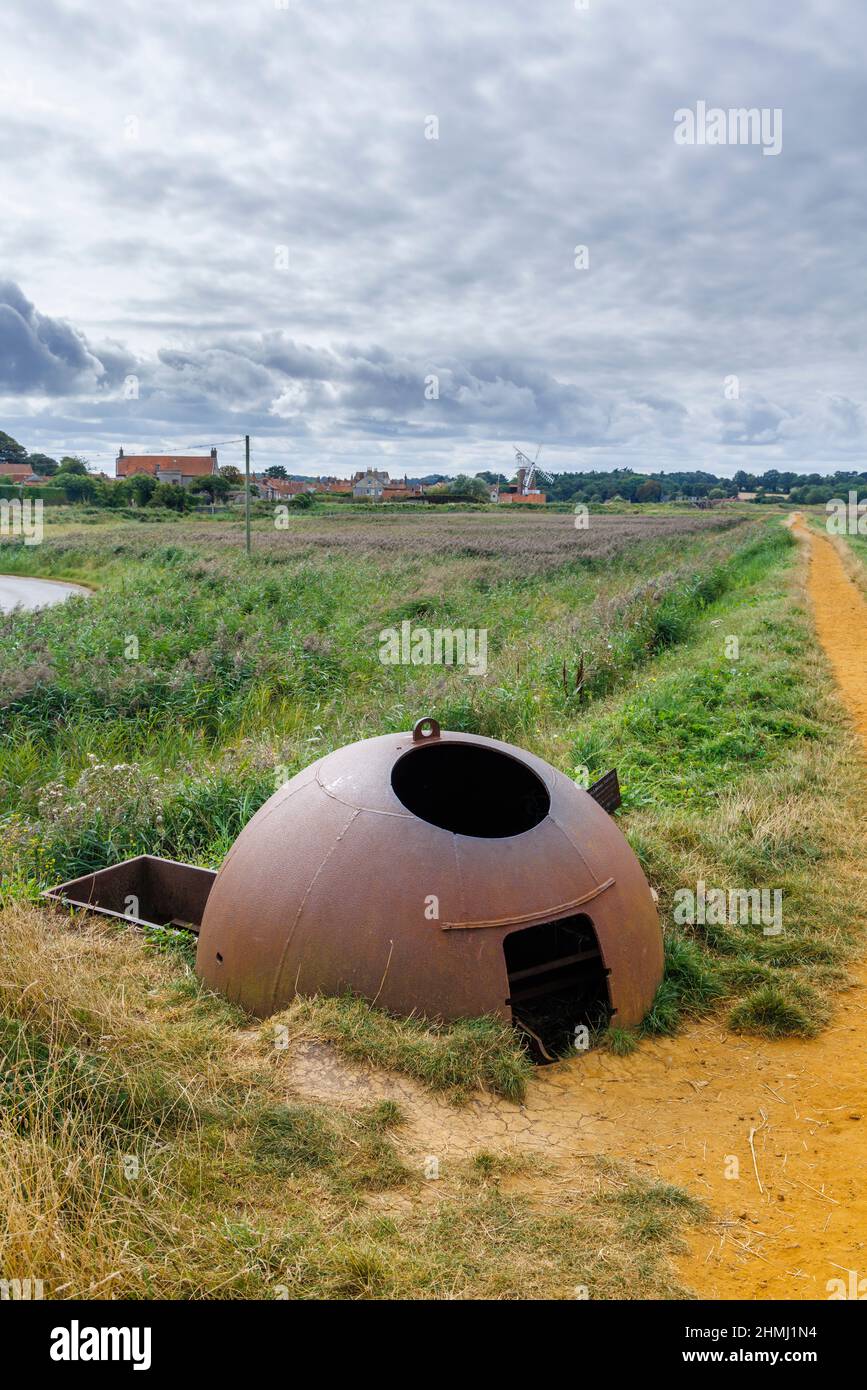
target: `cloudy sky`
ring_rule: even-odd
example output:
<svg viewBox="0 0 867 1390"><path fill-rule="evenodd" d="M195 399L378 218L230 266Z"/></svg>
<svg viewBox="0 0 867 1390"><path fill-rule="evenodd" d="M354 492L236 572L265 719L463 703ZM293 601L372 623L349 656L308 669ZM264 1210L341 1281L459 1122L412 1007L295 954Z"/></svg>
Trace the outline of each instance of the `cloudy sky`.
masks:
<svg viewBox="0 0 867 1390"><path fill-rule="evenodd" d="M253 436L254 464L284 462L291 471L344 474L368 464L403 473L511 468L512 443L536 447L549 468L792 468L827 471L865 462L865 78L867 15L860 0L732 0L712 6L679 0L487 0L233 0L189 5L163 0L5 0L0 16L4 79L0 137L0 426L35 451L83 453L109 472L116 449L158 451ZM781 110L782 150L775 156L752 144L676 144L675 111L707 107ZM225 444L221 461L238 461L239 446Z"/></svg>

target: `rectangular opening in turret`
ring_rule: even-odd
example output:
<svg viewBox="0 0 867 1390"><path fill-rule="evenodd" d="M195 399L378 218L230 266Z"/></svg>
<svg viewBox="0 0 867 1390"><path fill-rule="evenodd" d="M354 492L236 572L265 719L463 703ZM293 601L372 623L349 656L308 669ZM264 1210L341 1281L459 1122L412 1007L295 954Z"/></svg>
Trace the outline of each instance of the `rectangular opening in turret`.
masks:
<svg viewBox="0 0 867 1390"><path fill-rule="evenodd" d="M593 923L587 915L579 914L555 921L514 930L505 937L503 944L508 976L509 1004L515 1024L530 1037L539 1060L555 1060L572 1050L586 1035L577 1030L586 1028L590 1035L607 1025L611 1012L607 970L603 963Z"/></svg>

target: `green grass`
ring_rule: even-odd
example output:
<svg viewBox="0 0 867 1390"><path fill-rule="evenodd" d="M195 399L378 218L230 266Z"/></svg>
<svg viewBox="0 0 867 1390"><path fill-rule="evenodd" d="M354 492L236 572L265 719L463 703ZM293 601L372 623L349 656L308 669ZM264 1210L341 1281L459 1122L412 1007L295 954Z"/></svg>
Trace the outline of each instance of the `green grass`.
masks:
<svg viewBox="0 0 867 1390"><path fill-rule="evenodd" d="M485 521L504 546L489 553L457 515L452 529L384 518L373 532L399 541L373 558L345 515L333 521L341 546L326 556L300 545L282 557L269 541L248 567L221 522L63 527L29 564L101 575L100 593L40 615L7 618L0 664L7 715L0 741L0 902L37 897L41 887L145 851L216 868L245 822L280 783L321 753L359 737L407 727L420 712L434 712L444 725L527 745L568 772L586 765L593 777L616 764L624 792L624 825L661 899L666 928L666 977L643 1031L671 1032L683 1018L792 974L815 972L820 993L833 986L852 944L851 874L832 884L817 919L810 879L834 857L833 795L850 796L832 764L847 755L839 713L826 699L827 675L817 657L807 615L790 597L794 545L775 517L699 537L650 533L642 545L569 559L558 530L546 564L525 574L524 526L509 530L500 516ZM520 1049L491 1048L485 1022L439 1034L421 1021L398 1025L357 1002L316 1001L323 1035L353 1057L365 1056L458 1095L479 1084L518 1098L523 1086ZM787 916L784 943L737 928L677 929L667 920L675 890L701 878L725 886L782 888ZM385 667L378 661L378 632L407 618L431 625L488 628L491 664L484 681L455 668ZM757 835L767 797L796 809L787 824ZM129 634L139 635L139 661L122 655ZM731 636L741 644L737 661L725 655ZM747 815L734 823L731 808L744 804ZM823 814L807 817L808 797ZM417 543L431 534L429 556Z"/></svg>
<svg viewBox="0 0 867 1390"><path fill-rule="evenodd" d="M826 1024L854 953L867 902L860 836L865 776L793 582L797 551L775 516L699 535L648 531L627 544L572 555L561 532L501 517L435 520L321 514L314 508L283 552L257 520L257 556L246 565L230 520L53 518L38 553L4 550L2 567L97 582L95 596L44 613L3 619L0 649L0 1008L3 1014L0 1248L75 1296L100 1296L107 1278L122 1297L574 1298L679 1296L668 1262L685 1228L703 1215L682 1193L607 1164L582 1165L580 1190L565 1196L557 1175L524 1153L481 1151L426 1184L410 1127L394 1103L343 1105L296 1094L286 1063L302 1039L320 1039L351 1061L405 1074L450 1103L483 1092L520 1104L533 1074L519 1039L495 1018L443 1025L394 1018L354 997L303 999L265 1026L253 1023L194 979L189 940L162 929L143 932L30 907L47 884L143 851L216 866L250 815L284 779L333 747L435 714L444 726L488 734L530 748L565 771L618 768L625 798L620 820L660 898L666 977L640 1030L612 1029L599 1041L618 1057L713 1010L739 1033L810 1037ZM378 631L405 618L434 626L487 627L491 667L484 681L457 669L384 667L378 660ZM784 933L770 938L749 923L674 925L675 892L701 879L711 886L783 890ZM142 1160L137 1187L123 1176L122 1155ZM274 1022L288 1028L289 1050L273 1048ZM130 634L140 639L137 661L123 654ZM736 661L724 651L729 636L741 644Z"/></svg>
<svg viewBox="0 0 867 1390"><path fill-rule="evenodd" d="M702 1218L694 1204L677 1202L627 1168L582 1161L581 1180L567 1191L534 1155L478 1151L470 1161L444 1159L438 1182L425 1182L422 1156L404 1141L404 1115L392 1100L350 1106L292 1097L280 1069L257 1046L257 1028L242 1023L217 997L179 986L190 971L174 954L155 950L140 934L118 932L93 917L66 932L34 907L7 909L0 944L0 999L4 1012L0 1066L4 1102L0 1118L0 1265L6 1278L38 1271L48 1297L198 1298L495 1299L681 1297L669 1263L685 1229ZM532 1180L532 1194L503 1189Z"/></svg>
<svg viewBox="0 0 867 1390"><path fill-rule="evenodd" d="M823 1008L814 991L802 983L797 982L787 986L769 983L752 990L730 1011L729 1022L733 1030L773 1038L787 1036L814 1037L818 1032L823 1022L827 1021L827 1010Z"/></svg>
<svg viewBox="0 0 867 1390"><path fill-rule="evenodd" d="M101 592L42 614L5 619L0 657L0 706L5 712L0 742L0 816L17 817L8 834L15 845L35 824L41 849L17 856L31 863L46 855L64 877L141 850L218 863L243 823L278 783L317 755L354 738L407 727L419 714L435 708L442 725L525 743L559 744L591 700L613 690L664 646L682 640L713 595L731 581L731 568L717 558L740 544L737 531L721 532L714 557L703 538L652 539L609 559L556 564L542 575L522 576L523 555L469 559L460 552L423 562L399 552L393 557L291 555L281 567L267 551L247 569L235 551L156 543L153 524L127 538L122 528L95 528L83 538L43 547L29 567L103 565ZM455 668L383 667L377 634L410 613L432 626L484 627L490 634L490 674L480 681ZM80 825L83 800L100 812ZM131 638L138 640L138 659L127 659Z"/></svg>
<svg viewBox="0 0 867 1390"><path fill-rule="evenodd" d="M342 1189L384 1190L402 1184L409 1176L387 1133L402 1122L400 1110L393 1102L383 1101L356 1112L328 1113L324 1107L307 1104L275 1105L263 1109L256 1118L251 1150L258 1170L292 1178L310 1171L325 1174L333 1185Z"/></svg>
<svg viewBox="0 0 867 1390"><path fill-rule="evenodd" d="M447 1026L432 1024L420 1018L396 1019L356 997L318 997L297 999L290 1008L265 1026L262 1042L273 1047L273 1022L288 1027L290 1037L313 1036L334 1045L344 1056L409 1075L433 1091L444 1093L455 1102L465 1101L474 1091L487 1090L515 1102L523 1100L532 1069L525 1051L513 1030L496 1017L462 1020Z"/></svg>
<svg viewBox="0 0 867 1390"><path fill-rule="evenodd" d="M619 767L625 807L624 826L659 897L665 929L666 974L642 1033L671 1034L686 1019L743 996L743 1006L729 1010L731 1027L764 1035L805 1035L827 1023L834 994L846 980L846 963L856 951L867 902L858 810L866 790L863 763L847 728L804 607L791 593L792 549L787 538L774 537L744 556L740 581L707 610L705 623L686 649L668 652L621 696L592 712L573 752L576 762L589 764L592 776L612 765ZM760 926L737 923L676 926L671 917L676 890L695 887L700 879L710 887L780 890L783 896L783 934L767 937ZM741 653L735 662L724 656L724 640L737 635ZM784 997L772 1027L761 1000ZM612 1041L615 1051L630 1046L618 1034Z"/></svg>

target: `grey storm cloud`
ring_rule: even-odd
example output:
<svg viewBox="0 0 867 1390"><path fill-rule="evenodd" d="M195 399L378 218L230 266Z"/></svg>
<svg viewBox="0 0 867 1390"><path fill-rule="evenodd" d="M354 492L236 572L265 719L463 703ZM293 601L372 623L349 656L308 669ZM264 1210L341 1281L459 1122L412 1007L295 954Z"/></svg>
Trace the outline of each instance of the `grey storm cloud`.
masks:
<svg viewBox="0 0 867 1390"><path fill-rule="evenodd" d="M717 413L721 423L721 439L725 443L755 446L778 442L787 417L786 412L766 400L751 399L727 402Z"/></svg>
<svg viewBox="0 0 867 1390"><path fill-rule="evenodd" d="M101 365L88 348L85 338L67 323L38 312L15 283L0 281L0 388L16 391L64 395L95 381L102 373Z"/></svg>
<svg viewBox="0 0 867 1390"><path fill-rule="evenodd" d="M544 444L548 467L828 468L862 462L865 448L865 323L862 51L867 15L845 0L735 0L723 7L593 0L582 10L570 0L468 6L460 0L382 0L374 7L331 0L183 8L171 0L47 0L39 7L11 0L0 11L5 101L0 123L5 205L0 230L0 426L33 447L108 456L118 443L155 448L253 433L259 454L301 471L347 470L379 459L411 472L509 466L511 443ZM674 112L697 103L782 110L782 151L769 159L757 147L676 145ZM725 383L736 374L741 397L728 400Z"/></svg>
<svg viewBox="0 0 867 1390"><path fill-rule="evenodd" d="M108 342L93 350L84 334L71 324L38 311L17 285L10 281L0 281L0 392L7 391L54 396L66 396L96 388L103 390L117 383L134 368L135 359L122 345Z"/></svg>

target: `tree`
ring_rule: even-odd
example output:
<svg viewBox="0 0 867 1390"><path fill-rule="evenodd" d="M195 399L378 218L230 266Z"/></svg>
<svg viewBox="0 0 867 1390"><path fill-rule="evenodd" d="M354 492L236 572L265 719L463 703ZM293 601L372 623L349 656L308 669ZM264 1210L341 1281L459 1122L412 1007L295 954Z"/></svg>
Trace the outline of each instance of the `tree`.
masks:
<svg viewBox="0 0 867 1390"><path fill-rule="evenodd" d="M272 465L267 468L265 472L265 476L271 478L287 479L288 475L285 466L281 465Z"/></svg>
<svg viewBox="0 0 867 1390"><path fill-rule="evenodd" d="M465 497L469 496L475 500L486 502L490 500L489 488L481 478L473 477L463 474L459 474L452 480L447 489L448 492Z"/></svg>
<svg viewBox="0 0 867 1390"><path fill-rule="evenodd" d="M59 468L59 473L69 474L86 475L88 471L85 461L75 456L64 456L61 460Z"/></svg>
<svg viewBox="0 0 867 1390"><path fill-rule="evenodd" d="M242 484L244 480L243 475L237 467L233 465L227 465L221 467L219 471L221 477L228 479L234 486L238 486Z"/></svg>
<svg viewBox="0 0 867 1390"><path fill-rule="evenodd" d="M224 476L211 474L199 477L194 480L190 486L189 491L196 494L205 493L213 504L217 499L224 499L233 489L235 485L232 481Z"/></svg>
<svg viewBox="0 0 867 1390"><path fill-rule="evenodd" d="M51 476L57 473L59 466L56 460L44 454L38 452L29 454L26 460L34 473L43 476Z"/></svg>
<svg viewBox="0 0 867 1390"><path fill-rule="evenodd" d="M60 471L58 478L62 483L64 492L68 501L72 502L93 500L97 490L97 481L86 473L80 474L76 471Z"/></svg>
<svg viewBox="0 0 867 1390"><path fill-rule="evenodd" d="M157 487L157 481L151 474L136 474L125 480L134 504L145 507L150 501Z"/></svg>
<svg viewBox="0 0 867 1390"><path fill-rule="evenodd" d="M165 507L180 512L186 510L188 498L184 487L173 483L157 482L152 497L152 505Z"/></svg>
<svg viewBox="0 0 867 1390"><path fill-rule="evenodd" d="M662 486L657 480L650 478L641 483L636 489L634 496L636 501L641 502L657 502L661 500L662 496Z"/></svg>
<svg viewBox="0 0 867 1390"><path fill-rule="evenodd" d="M0 430L0 462L22 463L26 462L27 450L9 435Z"/></svg>
<svg viewBox="0 0 867 1390"><path fill-rule="evenodd" d="M97 478L96 483L96 492L94 500L97 505L109 507L109 508L126 506L129 500L130 492L127 479L107 479Z"/></svg>

